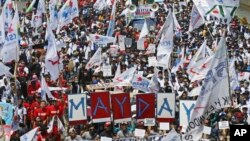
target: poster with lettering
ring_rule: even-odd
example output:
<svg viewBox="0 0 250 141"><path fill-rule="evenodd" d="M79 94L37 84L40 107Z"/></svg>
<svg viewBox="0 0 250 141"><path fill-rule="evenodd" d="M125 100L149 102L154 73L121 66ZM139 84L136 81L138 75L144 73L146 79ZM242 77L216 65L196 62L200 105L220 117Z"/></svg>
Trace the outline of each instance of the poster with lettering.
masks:
<svg viewBox="0 0 250 141"><path fill-rule="evenodd" d="M155 94L137 94L136 97L136 114L137 120L144 120L146 118L155 118Z"/></svg>
<svg viewBox="0 0 250 141"><path fill-rule="evenodd" d="M87 104L86 99L87 99L86 94L69 94L68 97L68 114L69 124L72 125L82 124L86 123L87 119L87 107L86 102Z"/></svg>
<svg viewBox="0 0 250 141"><path fill-rule="evenodd" d="M113 115L113 119L115 123L120 123L126 121L131 121L131 110L130 97L129 93L119 93L117 94L112 94L111 97L112 109Z"/></svg>
<svg viewBox="0 0 250 141"><path fill-rule="evenodd" d="M118 38L118 42L120 51L125 51L125 40L126 36L124 35L119 35Z"/></svg>
<svg viewBox="0 0 250 141"><path fill-rule="evenodd" d="M157 120L161 122L170 122L174 120L175 116L175 94L173 93L158 93L157 96Z"/></svg>
<svg viewBox="0 0 250 141"><path fill-rule="evenodd" d="M194 110L194 109L196 102L195 100L180 100L179 108L180 112L179 111L180 115L180 124L181 126L185 126L187 127L192 115L192 113Z"/></svg>
<svg viewBox="0 0 250 141"><path fill-rule="evenodd" d="M144 92L149 92L149 88L150 80L146 78L141 76L142 75L136 74L135 74L132 80L132 87L135 89L137 89Z"/></svg>
<svg viewBox="0 0 250 141"><path fill-rule="evenodd" d="M110 105L110 99L109 92L94 92L90 94L91 99L91 103L92 119L94 123L96 123L109 121L111 120Z"/></svg>

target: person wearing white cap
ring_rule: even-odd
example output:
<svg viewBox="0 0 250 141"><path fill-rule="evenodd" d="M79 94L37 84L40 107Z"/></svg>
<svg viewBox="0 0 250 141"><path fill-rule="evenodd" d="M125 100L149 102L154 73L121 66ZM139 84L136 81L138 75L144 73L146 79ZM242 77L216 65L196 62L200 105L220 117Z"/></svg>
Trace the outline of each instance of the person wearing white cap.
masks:
<svg viewBox="0 0 250 141"><path fill-rule="evenodd" d="M74 128L70 128L69 131L69 136L65 138L65 141L83 141L83 140L79 134L78 136Z"/></svg>

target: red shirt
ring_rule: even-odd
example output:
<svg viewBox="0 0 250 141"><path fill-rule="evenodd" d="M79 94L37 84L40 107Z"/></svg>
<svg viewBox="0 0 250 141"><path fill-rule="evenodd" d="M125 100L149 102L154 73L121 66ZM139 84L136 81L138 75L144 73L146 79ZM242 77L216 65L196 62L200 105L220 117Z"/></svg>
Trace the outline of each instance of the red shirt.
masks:
<svg viewBox="0 0 250 141"><path fill-rule="evenodd" d="M53 116L57 116L62 115L60 113L62 112L58 106L57 107L53 105L51 105L47 107L48 113L50 118L51 117L52 119Z"/></svg>
<svg viewBox="0 0 250 141"><path fill-rule="evenodd" d="M40 117L42 121L45 121L49 115L48 112L48 110L46 108L45 106L42 110L42 108L37 108L39 109L34 110L34 121L36 117Z"/></svg>
<svg viewBox="0 0 250 141"><path fill-rule="evenodd" d="M30 104L26 102L24 102L23 105L27 110L27 119L30 120L32 119L32 113L31 104Z"/></svg>
<svg viewBox="0 0 250 141"><path fill-rule="evenodd" d="M28 96L34 96L35 92L40 88L40 84L37 80L35 84L33 87L30 83L28 86Z"/></svg>

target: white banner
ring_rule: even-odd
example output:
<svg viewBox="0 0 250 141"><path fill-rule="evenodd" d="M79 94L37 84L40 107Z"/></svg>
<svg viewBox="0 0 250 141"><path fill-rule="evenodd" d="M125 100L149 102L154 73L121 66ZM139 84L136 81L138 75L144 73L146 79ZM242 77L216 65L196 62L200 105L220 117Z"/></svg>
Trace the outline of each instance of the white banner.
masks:
<svg viewBox="0 0 250 141"><path fill-rule="evenodd" d="M137 50L145 50L144 46L145 38L142 38L138 40L137 43Z"/></svg>
<svg viewBox="0 0 250 141"><path fill-rule="evenodd" d="M87 98L86 94L71 94L69 95L68 96L68 116L69 122L77 122L86 121L87 119Z"/></svg>
<svg viewBox="0 0 250 141"><path fill-rule="evenodd" d="M149 67L154 66L157 64L157 60L155 56L151 57L148 57L148 63Z"/></svg>
<svg viewBox="0 0 250 141"><path fill-rule="evenodd" d="M137 74L135 74L132 80L132 87L136 89L140 90L144 92L149 92L149 88L150 80L148 80L148 79Z"/></svg>
<svg viewBox="0 0 250 141"><path fill-rule="evenodd" d="M109 43L113 43L115 40L115 38L114 37L110 37L96 34L89 34L89 37L91 41L99 45L105 45Z"/></svg>
<svg viewBox="0 0 250 141"><path fill-rule="evenodd" d="M118 38L118 42L120 51L124 51L125 49L125 40L126 36L122 35L119 35Z"/></svg>
<svg viewBox="0 0 250 141"><path fill-rule="evenodd" d="M180 100L180 106L179 104L180 109L179 107L180 113L179 111L180 117L179 115L180 119L180 126L184 126L187 127L189 122L191 118L191 116L193 112L195 107L196 101L192 100Z"/></svg>
<svg viewBox="0 0 250 141"><path fill-rule="evenodd" d="M158 93L157 96L157 117L158 119L169 118L175 118L175 94L173 93Z"/></svg>

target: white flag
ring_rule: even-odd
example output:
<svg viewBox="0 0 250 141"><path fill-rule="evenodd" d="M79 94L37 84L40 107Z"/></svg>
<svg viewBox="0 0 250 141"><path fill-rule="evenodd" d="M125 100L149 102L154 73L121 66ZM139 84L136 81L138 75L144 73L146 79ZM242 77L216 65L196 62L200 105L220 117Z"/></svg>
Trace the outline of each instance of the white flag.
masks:
<svg viewBox="0 0 250 141"><path fill-rule="evenodd" d="M132 87L135 89L137 89L144 92L148 92L150 91L149 88L150 84L150 80L146 78L141 76L142 75L136 74L133 76L132 82L130 83L132 83Z"/></svg>
<svg viewBox="0 0 250 141"><path fill-rule="evenodd" d="M52 95L50 90L46 82L44 77L42 75L41 77L41 98L44 100L46 100L46 95L47 93L48 98L54 99L56 98Z"/></svg>
<svg viewBox="0 0 250 141"><path fill-rule="evenodd" d="M141 32L140 33L139 40L149 34L149 30L148 29L146 20L145 19Z"/></svg>
<svg viewBox="0 0 250 141"><path fill-rule="evenodd" d="M134 74L136 70L136 67L131 67L133 68L128 69L121 74L117 76L116 75L114 79L113 80L113 81L117 86L121 86L125 85L126 87L126 85L131 83L131 81L133 78Z"/></svg>
<svg viewBox="0 0 250 141"><path fill-rule="evenodd" d="M115 25L116 11L116 6L117 0L114 0L114 3L113 4L111 13L110 18L109 24L107 32L107 36L112 37L112 36L114 32Z"/></svg>
<svg viewBox="0 0 250 141"><path fill-rule="evenodd" d="M204 21L214 21L214 19L219 19L224 23L225 23L229 24L233 17L235 12L239 5L239 0L193 0L193 1L202 17Z"/></svg>
<svg viewBox="0 0 250 141"><path fill-rule="evenodd" d="M115 38L114 37L110 37L97 34L89 34L89 39L93 42L99 45L106 45L106 44L115 42Z"/></svg>
<svg viewBox="0 0 250 141"><path fill-rule="evenodd" d="M229 69L230 83L231 91L234 91L236 87L239 87L239 82L235 68L235 63L234 59L233 59L230 64Z"/></svg>
<svg viewBox="0 0 250 141"><path fill-rule="evenodd" d="M169 13L167 17L166 18L165 22L159 31L156 36L156 41L157 41L161 38L162 34L167 32L167 29L169 29L169 26L174 23L172 22L173 20L173 16L171 11L169 11Z"/></svg>
<svg viewBox="0 0 250 141"><path fill-rule="evenodd" d="M102 62L101 57L101 48L99 47L98 49L89 61L86 65L86 67L84 68L88 69L93 68L95 66L100 66Z"/></svg>
<svg viewBox="0 0 250 141"><path fill-rule="evenodd" d="M0 44L4 43L5 39L5 33L4 26L4 22L0 22ZM0 17L0 21L3 21L3 16L2 15L4 14L1 14ZM2 11L2 13L3 13L3 12Z"/></svg>
<svg viewBox="0 0 250 141"><path fill-rule="evenodd" d="M53 131L53 128L55 116L53 116L53 117L49 123L47 127L47 129L48 127L47 132L50 133Z"/></svg>
<svg viewBox="0 0 250 141"><path fill-rule="evenodd" d="M173 15L174 27L175 31L180 31L181 29L181 27L176 17L174 12L171 14Z"/></svg>
<svg viewBox="0 0 250 141"><path fill-rule="evenodd" d="M42 25L43 13L46 13L45 8L45 4L44 0L39 0L37 8L36 13L33 13L32 18L32 26L36 28L40 27Z"/></svg>
<svg viewBox="0 0 250 141"><path fill-rule="evenodd" d="M14 11L13 10L14 6L13 5L12 0L6 0L3 6L1 16L2 14L2 18L4 22L3 21L4 27L4 29L7 30L7 29L10 25L12 21L13 13Z"/></svg>
<svg viewBox="0 0 250 141"><path fill-rule="evenodd" d="M65 127L63 125L59 117L57 117L57 126L59 130L59 131L63 132L63 135L67 134L66 133Z"/></svg>
<svg viewBox="0 0 250 141"><path fill-rule="evenodd" d="M67 0L66 2L60 10L59 9L58 16L58 20L59 22L57 32L58 34L60 30L63 26L69 25L67 24L71 23L74 18L79 16L78 4L77 0Z"/></svg>
<svg viewBox="0 0 250 141"><path fill-rule="evenodd" d="M188 29L189 32L193 31L193 30L198 28L202 25L204 24L203 20L200 14L195 5L193 5L192 12L191 13L191 17L189 27L189 31Z"/></svg>
<svg viewBox="0 0 250 141"><path fill-rule="evenodd" d="M7 74L12 74L9 72L10 68L5 65L1 62L0 63L0 68L1 72L0 70L0 76Z"/></svg>
<svg viewBox="0 0 250 141"><path fill-rule="evenodd" d="M55 38L54 34L53 34L51 29L49 25L48 27L47 25L46 38L48 42L47 50L45 58L45 66L46 70L50 73L51 79L55 81L59 76L61 69L62 71L63 65L61 60L60 60L58 55L57 52Z"/></svg>
<svg viewBox="0 0 250 141"><path fill-rule="evenodd" d="M216 51L212 61L212 65L209 68L209 70L206 76L196 103L195 107L184 136L183 135L183 140L198 140L201 138L203 129L203 121L212 113L219 109L227 107L230 107L231 101L229 95L229 90L230 90L228 82L229 77L228 79L226 56L226 47L225 38L221 38L220 42L219 43L219 49Z"/></svg>
<svg viewBox="0 0 250 141"><path fill-rule="evenodd" d="M38 129L38 127L37 127L33 129L20 137L20 140L23 141L32 141L35 137L37 133Z"/></svg>
<svg viewBox="0 0 250 141"><path fill-rule="evenodd" d="M20 26L19 21L19 16L17 8L16 8L14 17L13 18L9 25L8 29L7 27L7 32L8 32L6 37L5 40L3 47L1 51L1 55L3 59L3 62L9 62L13 60L19 60L19 52L18 35L18 26Z"/></svg>
<svg viewBox="0 0 250 141"><path fill-rule="evenodd" d="M163 138L162 137L162 141L181 141L180 134L177 133L174 128L167 134L167 136Z"/></svg>
<svg viewBox="0 0 250 141"><path fill-rule="evenodd" d="M93 8L99 10L99 11L103 10L108 6L106 2L106 0L96 0L96 1L93 6Z"/></svg>
<svg viewBox="0 0 250 141"><path fill-rule="evenodd" d="M54 30L57 28L58 24L58 18L57 5L57 1L55 0L51 0L49 4L49 12L50 16L49 19L51 24L50 25L51 29Z"/></svg>
<svg viewBox="0 0 250 141"><path fill-rule="evenodd" d="M148 87L150 92L157 93L160 89L160 87L158 79L156 72L155 75L154 73L150 81L149 87Z"/></svg>

